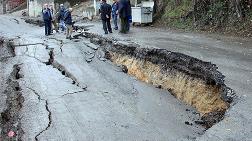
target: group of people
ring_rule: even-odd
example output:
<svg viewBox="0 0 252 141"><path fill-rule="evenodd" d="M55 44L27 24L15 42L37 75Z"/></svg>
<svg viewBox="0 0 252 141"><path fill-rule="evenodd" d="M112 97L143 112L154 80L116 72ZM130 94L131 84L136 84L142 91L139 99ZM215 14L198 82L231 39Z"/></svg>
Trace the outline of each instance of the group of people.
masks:
<svg viewBox="0 0 252 141"><path fill-rule="evenodd" d="M58 33L60 28L62 32L65 32L66 30L66 37L67 39L71 39L73 37L71 37L73 30L73 25L72 16L71 14L73 10L72 8L65 9L64 5L62 3L60 6L58 12L54 13L54 9L52 5L45 4L42 11L43 18L45 26L45 35L47 36L52 35L53 31L53 29ZM52 28L53 26L54 28Z"/></svg>
<svg viewBox="0 0 252 141"><path fill-rule="evenodd" d="M102 20L103 27L105 34L112 33L111 23L110 22L112 16L115 31L116 30L118 30L118 16L119 16L121 23L120 29L120 33L125 33L129 32L130 28L130 23L132 20L131 9L131 5L130 0L113 0L113 2L112 6L105 1L107 0L101 0L101 4L99 12Z"/></svg>
<svg viewBox="0 0 252 141"><path fill-rule="evenodd" d="M131 7L130 0L113 0L113 4L111 5L106 2L106 0L101 0L101 3L99 11L102 21L103 27L105 34L112 33L111 23L110 22L111 18L113 19L114 29L114 30L118 30L118 17L120 18L121 24L120 29L120 33L125 33L129 32L130 28L130 23L132 18L131 13ZM52 5L45 4L42 11L43 18L45 26L45 35L47 36L52 35L53 31L53 28L58 33L60 28L63 33L66 29L66 36L67 40L72 38L71 36L73 31L73 27L72 14L71 14L73 10L72 8L65 9L64 5L62 4L60 5L59 10L55 13L54 14L54 9Z"/></svg>

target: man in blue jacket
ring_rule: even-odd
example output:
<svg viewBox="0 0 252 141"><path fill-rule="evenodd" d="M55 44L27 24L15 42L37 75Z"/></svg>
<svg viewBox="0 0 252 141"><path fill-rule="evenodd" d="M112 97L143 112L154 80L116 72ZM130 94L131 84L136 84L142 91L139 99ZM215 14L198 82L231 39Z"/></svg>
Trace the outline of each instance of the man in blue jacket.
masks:
<svg viewBox="0 0 252 141"><path fill-rule="evenodd" d="M48 4L45 4L43 9L42 12L43 18L45 25L45 34L46 36L51 35L52 23L52 17L51 12L48 6Z"/></svg>
<svg viewBox="0 0 252 141"><path fill-rule="evenodd" d="M72 14L71 14L73 9L71 8L69 8L68 11L67 10L64 16L64 19L67 29L66 39L70 39L71 41L72 37L73 27Z"/></svg>
<svg viewBox="0 0 252 141"><path fill-rule="evenodd" d="M118 30L118 26L117 22L118 16L118 11L119 5L117 0L112 0L114 1L112 5L112 17L114 25L114 29L117 30Z"/></svg>
<svg viewBox="0 0 252 141"><path fill-rule="evenodd" d="M111 22L110 24L111 14L112 9L111 5L107 4L106 1L107 0L102 0L101 6L100 8L100 12L99 10L101 18L102 19L103 27L105 34L108 34L108 30L111 34L112 33Z"/></svg>

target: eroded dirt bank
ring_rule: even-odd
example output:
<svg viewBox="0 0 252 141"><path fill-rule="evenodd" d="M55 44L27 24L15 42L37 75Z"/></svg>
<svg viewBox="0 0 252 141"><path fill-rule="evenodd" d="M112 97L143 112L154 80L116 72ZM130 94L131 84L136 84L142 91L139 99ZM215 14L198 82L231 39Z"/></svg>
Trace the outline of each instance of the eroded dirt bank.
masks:
<svg viewBox="0 0 252 141"><path fill-rule="evenodd" d="M19 80L23 77L21 73L21 65L23 64L14 64L11 72L6 82L6 87L3 93L6 95L6 106L4 110L0 112L0 120L1 128L0 139L5 140L9 140L10 136L10 133L12 132L16 133L12 136L17 140L21 140L23 133L24 133L21 126L20 115L20 111L23 105L24 99L22 95L22 90L19 84ZM1 56L0 60L3 61L7 59L15 56L15 53L13 45L11 41L9 40L5 40L2 38L0 38L0 46Z"/></svg>
<svg viewBox="0 0 252 141"><path fill-rule="evenodd" d="M229 108L234 96L234 92L224 84L224 80L225 76L217 70L217 66L209 62L205 62L195 58L179 53L173 52L163 49L147 48L143 48L138 45L133 43L131 44L124 42L118 42L114 39L106 38L86 31L85 36L90 39L93 43L103 46L106 53L106 58L119 65L122 65L128 74L132 75L140 80L150 84L152 84L160 88L166 89L172 93L176 98L196 108L200 113L202 118L202 122L198 122L208 128L223 119L226 110Z"/></svg>

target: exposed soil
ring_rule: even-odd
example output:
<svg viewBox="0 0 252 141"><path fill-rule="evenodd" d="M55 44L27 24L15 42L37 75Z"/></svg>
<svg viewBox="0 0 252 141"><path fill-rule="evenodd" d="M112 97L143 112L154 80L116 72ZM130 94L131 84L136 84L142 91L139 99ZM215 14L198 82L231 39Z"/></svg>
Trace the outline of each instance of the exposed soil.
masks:
<svg viewBox="0 0 252 141"><path fill-rule="evenodd" d="M12 139L21 140L22 136L24 133L21 127L20 116L19 116L21 108L22 108L22 103L24 102L24 98L22 95L22 90L19 85L19 79L23 77L22 76L20 73L20 64L17 64L13 66L13 70L9 77L8 81L7 82L8 85L5 91L5 93L7 97L6 101L7 109L3 112L1 114L1 123L2 129L1 136L3 140L8 140ZM11 130L12 131L16 134L12 137L9 137L8 134Z"/></svg>
<svg viewBox="0 0 252 141"><path fill-rule="evenodd" d="M90 38L91 42L103 46L108 58L114 63L122 66L127 73L134 76L140 80L170 91L176 98L196 108L201 115L203 125L209 128L216 123L223 119L226 110L229 108L235 94L225 85L224 80L225 76L217 70L217 66L209 62L205 62L195 58L179 53L173 52L163 49L143 48L136 44L130 44L123 42L115 42L115 39L107 38L87 32L85 33L86 37Z"/></svg>

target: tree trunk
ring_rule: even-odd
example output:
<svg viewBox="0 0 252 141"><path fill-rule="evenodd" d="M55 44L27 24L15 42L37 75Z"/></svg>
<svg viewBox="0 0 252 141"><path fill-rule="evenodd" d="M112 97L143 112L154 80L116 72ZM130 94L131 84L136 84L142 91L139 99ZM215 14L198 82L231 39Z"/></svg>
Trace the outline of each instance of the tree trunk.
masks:
<svg viewBox="0 0 252 141"><path fill-rule="evenodd" d="M6 8L7 0L3 0L2 5L3 3L3 14L6 14Z"/></svg>

